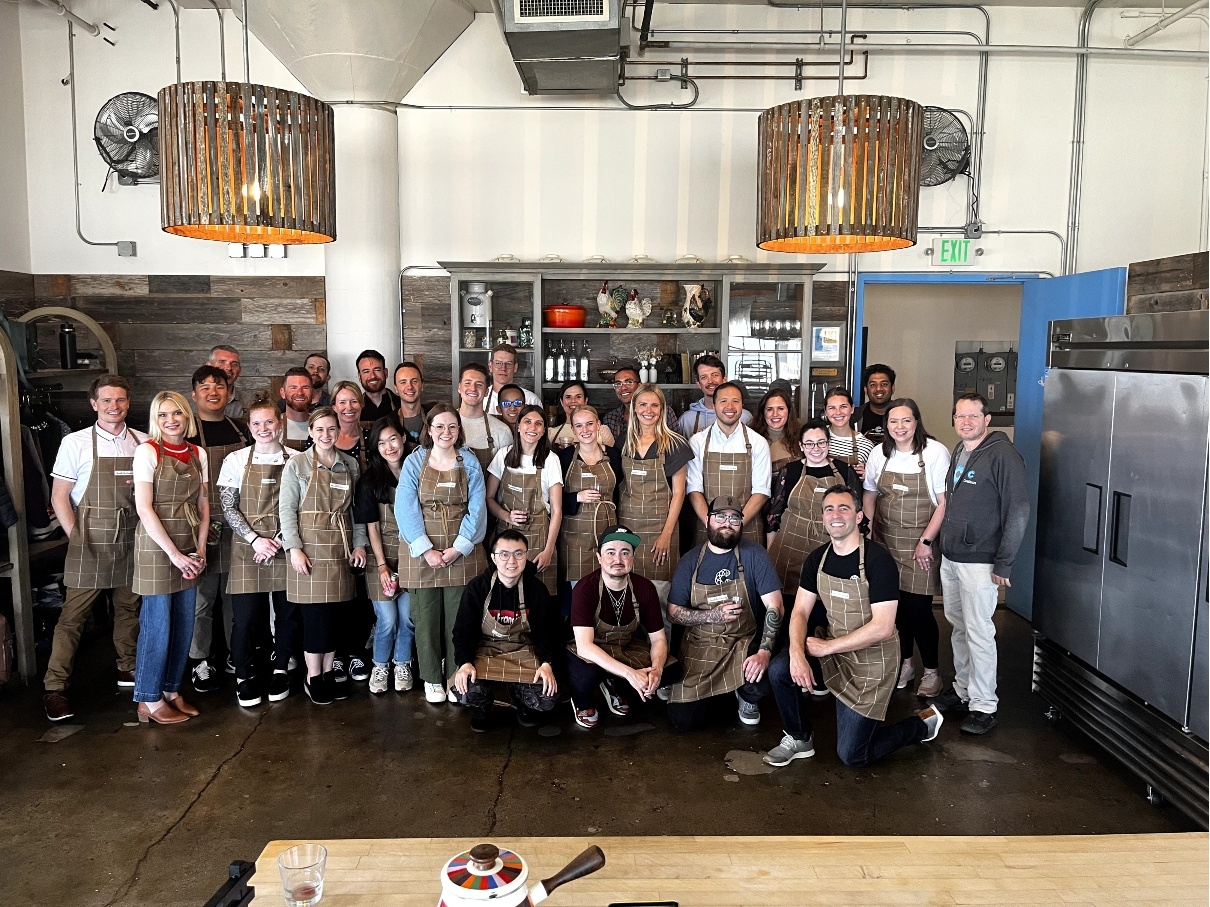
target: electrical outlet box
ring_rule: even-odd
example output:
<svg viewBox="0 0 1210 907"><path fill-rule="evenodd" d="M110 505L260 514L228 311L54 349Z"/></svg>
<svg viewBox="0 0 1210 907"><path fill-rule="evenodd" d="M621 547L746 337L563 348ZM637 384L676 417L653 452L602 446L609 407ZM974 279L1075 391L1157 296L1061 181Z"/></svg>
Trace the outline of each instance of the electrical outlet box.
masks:
<svg viewBox="0 0 1210 907"><path fill-rule="evenodd" d="M137 243L134 241L117 241L117 249L119 257L137 257Z"/></svg>

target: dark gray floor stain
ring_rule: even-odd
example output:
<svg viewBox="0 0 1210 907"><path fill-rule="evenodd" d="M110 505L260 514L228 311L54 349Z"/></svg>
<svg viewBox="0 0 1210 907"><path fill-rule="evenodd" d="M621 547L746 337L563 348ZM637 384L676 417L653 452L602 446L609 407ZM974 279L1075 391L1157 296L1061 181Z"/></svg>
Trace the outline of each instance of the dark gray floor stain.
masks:
<svg viewBox="0 0 1210 907"><path fill-rule="evenodd" d="M638 734L655 729L653 724L643 722L639 722L631 724L611 726L604 729L604 736L614 737L627 736Z"/></svg>
<svg viewBox="0 0 1210 907"><path fill-rule="evenodd" d="M55 743L68 737L84 729L84 725L74 724L76 725L57 725L49 729L39 738L39 742L50 743Z"/></svg>
<svg viewBox="0 0 1210 907"><path fill-rule="evenodd" d="M547 725L539 728L537 732L539 736L549 738L558 736L562 733L562 729L560 727Z"/></svg>
<svg viewBox="0 0 1210 907"><path fill-rule="evenodd" d="M1058 755L1060 760L1070 764L1095 764L1099 761L1094 755L1081 753L1062 753Z"/></svg>
<svg viewBox="0 0 1210 907"><path fill-rule="evenodd" d="M944 752L961 761L975 761L1010 764L1017 763L1016 759L1010 755L981 745L962 743L946 743L943 748Z"/></svg>
<svg viewBox="0 0 1210 907"><path fill-rule="evenodd" d="M774 767L764 763L762 753L743 750L730 750L725 757L725 764L727 768L739 775L759 775L770 774L774 771ZM726 780L732 780L729 776Z"/></svg>

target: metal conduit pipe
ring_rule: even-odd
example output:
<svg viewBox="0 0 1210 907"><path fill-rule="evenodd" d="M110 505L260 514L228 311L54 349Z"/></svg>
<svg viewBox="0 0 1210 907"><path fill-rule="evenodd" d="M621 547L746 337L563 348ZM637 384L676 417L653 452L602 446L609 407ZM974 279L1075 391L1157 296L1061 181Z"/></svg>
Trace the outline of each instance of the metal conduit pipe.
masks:
<svg viewBox="0 0 1210 907"><path fill-rule="evenodd" d="M225 34L224 19L221 8L215 0L209 0L218 17L220 49L220 54L221 76L223 81L227 82L225 55Z"/></svg>
<svg viewBox="0 0 1210 907"><path fill-rule="evenodd" d="M171 6L174 16L175 56L176 78L177 85L182 82L181 72L180 28L179 7L175 0L165 0Z"/></svg>
<svg viewBox="0 0 1210 907"><path fill-rule="evenodd" d="M1083 155L1087 101L1087 80L1088 56L1079 56L1076 66L1072 148L1069 179L1068 214L1066 236L1066 246L1062 274L1074 274L1077 258L1080 208L1082 191ZM1078 46L1083 49L1088 47L1091 18L1103 0L1088 0L1082 13L1078 29ZM1131 54L1140 52L1130 49Z"/></svg>
<svg viewBox="0 0 1210 907"><path fill-rule="evenodd" d="M100 28L96 25L80 17L73 13L57 0L35 0L41 5L53 11L58 15L67 19L72 23L80 27L94 37L99 36L100 32Z"/></svg>
<svg viewBox="0 0 1210 907"><path fill-rule="evenodd" d="M1195 0L1197 1L1161 20L1138 34L1127 38L1124 42L1125 46L1132 47L1151 36L1165 29L1176 22L1210 5L1210 0Z"/></svg>
<svg viewBox="0 0 1210 907"><path fill-rule="evenodd" d="M982 235L1038 235L1051 236L1058 241L1060 248L1060 256L1061 264L1066 255L1066 241L1058 231L1042 229L1011 229L1009 230L984 230ZM965 235L964 227L918 227L918 233L926 233L936 235Z"/></svg>
<svg viewBox="0 0 1210 907"><path fill-rule="evenodd" d="M1208 51L1194 50L1160 50L1140 48L1089 46L1015 45L972 45L953 43L908 44L859 42L846 44L846 51L882 51L910 54L990 54L1008 56L1070 56L1082 59L1093 56L1101 57L1150 58L1174 61L1189 61L1206 62ZM740 49L752 49L780 47L832 52L832 44L820 45L789 42L750 42L695 41L691 42L669 42L669 47L690 47Z"/></svg>
<svg viewBox="0 0 1210 907"><path fill-rule="evenodd" d="M102 242L90 240L82 234L79 183L78 138L76 92L76 77L74 65L74 19L69 19L68 24L69 74L68 78L70 90L73 173L73 188L75 204L75 228L79 239L90 246L103 246L118 247L118 242Z"/></svg>

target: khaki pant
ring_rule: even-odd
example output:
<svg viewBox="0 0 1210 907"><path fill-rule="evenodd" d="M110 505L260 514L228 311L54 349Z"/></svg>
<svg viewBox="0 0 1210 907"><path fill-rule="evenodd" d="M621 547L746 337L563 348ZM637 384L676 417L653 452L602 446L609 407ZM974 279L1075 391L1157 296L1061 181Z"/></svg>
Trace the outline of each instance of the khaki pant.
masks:
<svg viewBox="0 0 1210 907"><path fill-rule="evenodd" d="M970 711L994 714L998 708L997 685L998 654L993 619L998 600L999 588L992 577L992 564L955 562L943 557L940 570L943 598L943 611L952 628L951 641L955 673L954 690L963 700L968 700Z"/></svg>
<svg viewBox="0 0 1210 907"><path fill-rule="evenodd" d="M197 661L209 659L212 653L214 606L219 597L220 591L224 591L223 602L223 625L228 651L231 651L231 645L233 622L233 613L225 590L228 574L206 574L199 579L196 587L195 610L192 639L189 654L190 659Z"/></svg>
<svg viewBox="0 0 1210 907"><path fill-rule="evenodd" d="M52 650L44 680L44 688L48 691L62 692L69 688L72 666L82 633L95 601L105 590L69 588L53 637ZM113 642L117 655L117 667L119 671L134 671L139 625L140 598L127 587L110 590L114 612Z"/></svg>

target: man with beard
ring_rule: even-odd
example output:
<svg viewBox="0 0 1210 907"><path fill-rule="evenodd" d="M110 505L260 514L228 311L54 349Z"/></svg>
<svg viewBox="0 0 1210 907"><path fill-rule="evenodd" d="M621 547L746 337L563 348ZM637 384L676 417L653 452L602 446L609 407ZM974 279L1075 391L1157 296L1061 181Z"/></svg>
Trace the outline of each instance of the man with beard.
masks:
<svg viewBox="0 0 1210 907"><path fill-rule="evenodd" d="M237 394L236 387L236 382L242 372L240 354L235 348L225 345L217 345L211 349L206 364L219 368L227 375L228 380L229 400L225 412L227 416L237 419L242 419L246 418L245 408L241 399Z"/></svg>
<svg viewBox="0 0 1210 907"><path fill-rule="evenodd" d="M304 360L304 367L310 376L312 390L310 404L310 408L332 405L326 386L330 373L330 361L323 353L312 353Z"/></svg>
<svg viewBox="0 0 1210 907"><path fill-rule="evenodd" d="M390 390L386 388L386 375L385 358L377 350L364 350L356 359L356 365L359 381L364 391L361 421L371 424L382 417L394 414L399 408L399 398Z"/></svg>
<svg viewBox="0 0 1210 907"><path fill-rule="evenodd" d="M397 414L398 420L412 442L418 443L425 424L426 409L421 402L424 385L423 375L420 367L415 362L405 361L395 368L393 381L399 400Z"/></svg>
<svg viewBox="0 0 1210 907"><path fill-rule="evenodd" d="M789 649L774 659L769 675L779 702L797 700L799 687L814 692L816 682L806 656L820 658L825 685L836 698L837 754L846 766L861 767L907 745L936 739L943 721L941 711L933 706L889 726L883 724L901 666L895 619L899 581L897 564L885 548L864 538L857 527L862 517L859 494L844 484L837 484L824 491L821 516L831 543L816 548L805 561L789 627ZM786 731L780 744L764 756L765 763L778 766L815 755L810 726L798 705L781 709ZM808 620L818 600L825 606L827 623L808 637Z"/></svg>
<svg viewBox="0 0 1210 907"><path fill-rule="evenodd" d="M875 444L881 443L886 436L885 425L890 402L894 396L896 373L890 366L881 363L877 363L864 368L862 384L868 401L858 410L857 429Z"/></svg>
<svg viewBox="0 0 1210 907"><path fill-rule="evenodd" d="M640 385L638 370L632 366L621 366L614 375L613 386L615 394L620 402L619 406L605 413L600 420L602 424L610 429L619 447L625 445L630 415L630 404L635 393ZM665 405L664 410L665 422L670 430L679 431L677 420L670 405Z"/></svg>
<svg viewBox="0 0 1210 907"><path fill-rule="evenodd" d="M681 663L665 673L666 681L676 679L669 692L668 718L674 730L687 732L705 724L715 706L729 701L733 692L738 701L739 720L748 726L760 723L759 701L771 692L767 672L777 642L783 614L780 577L763 546L740 538L744 511L730 497L720 497L710 502L707 523L707 541L683 556L673 577L668 600L668 619L672 624L687 627L680 654Z"/></svg>
<svg viewBox="0 0 1210 907"><path fill-rule="evenodd" d="M284 444L300 451L309 437L308 421L313 393L312 375L305 369L298 366L285 371L280 393L285 420L285 433Z"/></svg>
<svg viewBox="0 0 1210 907"><path fill-rule="evenodd" d="M484 411L492 415L501 416L498 399L500 391L506 386L511 384L518 369L517 352L512 345L502 343L495 346L491 351L489 361L491 376L491 386L484 402ZM532 391L522 388L524 403L532 405L542 405L541 399Z"/></svg>

